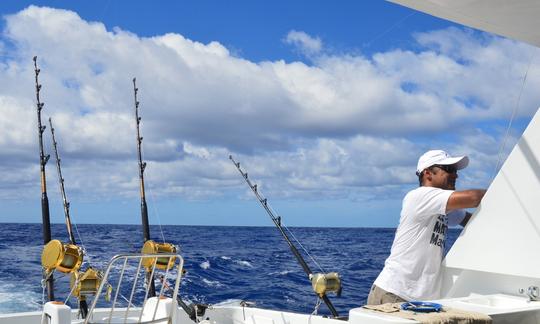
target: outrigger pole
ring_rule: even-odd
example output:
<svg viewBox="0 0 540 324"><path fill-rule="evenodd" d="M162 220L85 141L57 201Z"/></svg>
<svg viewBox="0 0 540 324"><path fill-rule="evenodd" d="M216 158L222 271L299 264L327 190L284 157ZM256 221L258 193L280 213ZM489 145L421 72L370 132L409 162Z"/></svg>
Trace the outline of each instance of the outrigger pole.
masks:
<svg viewBox="0 0 540 324"><path fill-rule="evenodd" d="M61 195L62 193L63 205L64 209L65 219L67 230L69 237L70 243L75 245L76 244L73 232L72 227L70 216L70 204L66 196L64 184L64 179L62 175L61 168L61 160L58 153L57 144L51 118L49 118L49 124L51 129L52 139L56 160L57 171L59 180Z"/></svg>
<svg viewBox="0 0 540 324"><path fill-rule="evenodd" d="M146 162L142 162L142 156L141 149L143 137L140 134L140 124L141 118L138 113L139 106L139 102L137 98L138 89L136 86L136 78L133 78L134 99L135 111L136 124L137 136L137 148L138 152L139 172L140 186L141 208L141 215L143 231L143 237L145 242L150 240L150 233L149 226L147 205L145 197L144 175L144 171L146 167ZM147 278L149 286L149 294L151 297L155 296L155 286L154 281L149 272Z"/></svg>
<svg viewBox="0 0 540 324"><path fill-rule="evenodd" d="M248 177L248 172L243 172L240 167L240 163L235 161L231 155L229 155L229 158L234 164L246 182L257 198L261 205L265 210L270 217L289 246L294 256L305 272L310 280L311 281L314 275L310 268L296 247L292 242L284 230L281 224L281 217L277 217L274 215L267 202L267 199L262 197L258 191L256 184L252 184ZM334 317L339 317L337 311L325 293L319 293L319 297L323 300Z"/></svg>
<svg viewBox="0 0 540 324"><path fill-rule="evenodd" d="M47 127L41 124L41 111L44 105L40 100L40 91L42 86L39 82L38 77L40 70L37 66L37 56L33 57L35 72L35 79L36 101L37 108L38 130L39 139L40 159L41 187L41 197L42 217L43 237L44 245L51 241L51 232L49 208L46 186L46 181L45 166L51 155L45 155L43 143L43 133ZM47 290L47 294L49 301L54 301L54 282L52 273L48 274L44 271L44 279Z"/></svg>

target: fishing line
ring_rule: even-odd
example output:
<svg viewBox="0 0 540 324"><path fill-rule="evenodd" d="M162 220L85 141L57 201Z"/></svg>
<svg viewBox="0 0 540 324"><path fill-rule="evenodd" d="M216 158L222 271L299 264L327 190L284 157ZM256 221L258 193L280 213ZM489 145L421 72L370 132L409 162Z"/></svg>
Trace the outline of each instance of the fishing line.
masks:
<svg viewBox="0 0 540 324"><path fill-rule="evenodd" d="M42 306L46 305L45 304L45 297L46 283L48 279L52 276L53 272L48 273L47 275L46 271L43 277L45 277L41 280L42 290Z"/></svg>
<svg viewBox="0 0 540 324"><path fill-rule="evenodd" d="M315 304L313 312L312 311L311 315L317 315L318 313L318 311L322 303L322 302L321 298L317 298L316 304Z"/></svg>
<svg viewBox="0 0 540 324"><path fill-rule="evenodd" d="M148 189L148 190L150 193L150 197L152 201L152 207L157 218L161 236L164 244L166 242L165 239L160 218L159 213L156 206L156 202L152 188L151 189L151 185ZM144 159L144 155L145 155L143 147L141 145L141 154ZM148 174L147 172L146 177L148 180Z"/></svg>
<svg viewBox="0 0 540 324"><path fill-rule="evenodd" d="M63 203L65 218L66 225L69 238L71 244L76 244L72 229L72 225L75 225L75 229L81 243L81 247L83 251L83 255L87 255L88 257L88 263L90 263L91 259L87 254L87 252L82 240L82 238L75 222L72 222L72 218L70 212L70 203L66 195L64 182L65 182L61 169L61 160L60 155L58 151L58 144L56 140L55 133L55 129L53 126L51 117L49 117L49 121L51 133L54 152L55 154L57 170L57 175L59 184L59 188Z"/></svg>
<svg viewBox="0 0 540 324"><path fill-rule="evenodd" d="M520 104L521 99L524 88L528 75L529 70L536 52L536 48L533 48L528 64L527 68L524 75L520 89L518 97L511 114L508 125L506 129L505 134L501 143L498 154L498 159L493 174L491 178L491 183L497 174L502 163L502 158L506 143L509 137L510 130Z"/></svg>
<svg viewBox="0 0 540 324"><path fill-rule="evenodd" d="M105 5L102 10L100 15L100 19L97 21L102 21L104 20L104 17L108 10L110 4L110 0L108 0L105 4ZM102 23L105 25L105 23L103 22Z"/></svg>
<svg viewBox="0 0 540 324"><path fill-rule="evenodd" d="M87 257L88 261L86 261L90 264L92 264L90 255L88 253L86 249L83 241L82 236L79 231L78 228L77 224L74 220L73 224L81 245L82 251L83 249L83 254Z"/></svg>
<svg viewBox="0 0 540 324"><path fill-rule="evenodd" d="M156 200L154 196L154 193L151 187L149 187L150 196L152 201L152 207L157 218L160 231L163 243L165 243L166 242L162 228L162 226L159 213L157 208L156 205ZM146 174L147 176L148 179L148 174Z"/></svg>
<svg viewBox="0 0 540 324"><path fill-rule="evenodd" d="M73 285L73 286L70 291L67 297L64 302L64 304L68 304L67 303L71 297L71 296L79 283L79 282L78 278Z"/></svg>
<svg viewBox="0 0 540 324"><path fill-rule="evenodd" d="M73 219L72 225L73 224L75 228L75 231L80 242L81 247L83 251L83 255L87 257L87 261L86 260L83 262L87 262L89 264L92 264L91 256L88 253L83 240L82 235L81 235L79 230L78 229L77 223L75 220L76 216L75 219L71 214L71 218Z"/></svg>
<svg viewBox="0 0 540 324"><path fill-rule="evenodd" d="M402 18L397 21L387 29L381 33L377 35L369 41L366 43L368 48L371 44L384 36L394 29L399 25L412 16L416 14L416 11L413 12Z"/></svg>
<svg viewBox="0 0 540 324"><path fill-rule="evenodd" d="M302 244L296 237L294 234L287 226L283 225L282 225L293 238L299 245L306 254L314 263L323 273L326 272L321 266L315 259Z"/></svg>
<svg viewBox="0 0 540 324"><path fill-rule="evenodd" d="M318 262L315 259L301 243L296 237L294 234L287 226L283 225L283 222L280 222L281 226L290 234L294 240L301 248L306 254L314 263L321 271L321 272L325 272ZM268 208L276 215L278 215L278 212L277 214L270 205L267 205Z"/></svg>

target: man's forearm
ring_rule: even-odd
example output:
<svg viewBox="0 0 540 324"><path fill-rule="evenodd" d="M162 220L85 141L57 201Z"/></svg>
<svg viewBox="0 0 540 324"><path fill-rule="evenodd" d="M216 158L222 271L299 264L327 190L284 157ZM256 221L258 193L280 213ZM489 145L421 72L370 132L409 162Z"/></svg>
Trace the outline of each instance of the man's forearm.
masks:
<svg viewBox="0 0 540 324"><path fill-rule="evenodd" d="M446 210L449 211L458 209L471 208L475 208L478 206L486 191L487 190L481 189L471 189L473 190L454 191L450 196L448 200Z"/></svg>

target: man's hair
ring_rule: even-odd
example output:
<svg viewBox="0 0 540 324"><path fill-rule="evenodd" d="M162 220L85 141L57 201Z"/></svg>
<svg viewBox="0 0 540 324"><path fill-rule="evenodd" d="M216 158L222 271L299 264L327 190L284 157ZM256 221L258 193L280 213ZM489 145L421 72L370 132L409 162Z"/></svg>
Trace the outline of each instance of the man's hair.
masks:
<svg viewBox="0 0 540 324"><path fill-rule="evenodd" d="M423 184L423 178L426 170L430 170L428 171L433 172L433 167L435 166L431 166L425 169L421 172L418 174L419 186L421 187Z"/></svg>

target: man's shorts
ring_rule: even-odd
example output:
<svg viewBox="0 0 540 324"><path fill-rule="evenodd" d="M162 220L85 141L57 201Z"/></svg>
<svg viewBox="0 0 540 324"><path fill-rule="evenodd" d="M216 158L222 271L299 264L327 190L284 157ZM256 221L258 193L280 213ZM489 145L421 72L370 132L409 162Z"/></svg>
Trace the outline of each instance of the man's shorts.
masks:
<svg viewBox="0 0 540 324"><path fill-rule="evenodd" d="M388 292L377 286L373 284L370 291L367 301L367 305L376 305L388 303L391 303L406 302L406 300L392 293Z"/></svg>

